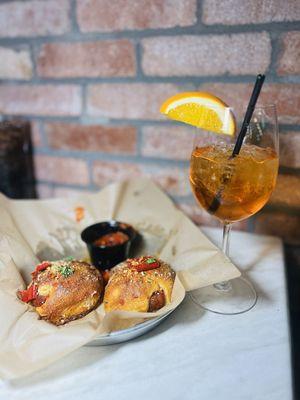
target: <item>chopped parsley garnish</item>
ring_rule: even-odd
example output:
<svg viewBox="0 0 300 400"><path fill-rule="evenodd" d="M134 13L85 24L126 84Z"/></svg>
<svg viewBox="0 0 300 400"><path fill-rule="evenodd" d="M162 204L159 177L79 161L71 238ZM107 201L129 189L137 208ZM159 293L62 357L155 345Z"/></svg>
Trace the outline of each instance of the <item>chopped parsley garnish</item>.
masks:
<svg viewBox="0 0 300 400"><path fill-rule="evenodd" d="M147 264L151 264L157 261L156 260L155 258L148 258L146 261Z"/></svg>
<svg viewBox="0 0 300 400"><path fill-rule="evenodd" d="M74 268L70 267L72 266L66 265L60 265L58 269L59 273L60 273L66 278L73 274L74 272Z"/></svg>

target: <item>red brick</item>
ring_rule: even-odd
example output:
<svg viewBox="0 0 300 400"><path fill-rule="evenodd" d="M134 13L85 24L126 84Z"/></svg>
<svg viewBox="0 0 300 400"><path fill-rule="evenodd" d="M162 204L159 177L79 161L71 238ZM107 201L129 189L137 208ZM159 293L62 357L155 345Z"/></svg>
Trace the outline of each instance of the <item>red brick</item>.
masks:
<svg viewBox="0 0 300 400"><path fill-rule="evenodd" d="M152 1L142 0L131 2L124 0L116 0L112 1L102 0L77 0L77 16L79 27L83 32L133 30L164 28L170 28L178 26L186 26L193 25L196 21L196 0L175 0L171 1L159 0Z"/></svg>
<svg viewBox="0 0 300 400"><path fill-rule="evenodd" d="M93 172L94 182L101 187L113 182L138 177L147 177L152 179L161 187L169 193L173 195L183 196L190 193L187 170L185 172L183 168L171 167L164 167L153 164L139 164L124 162L117 162L97 161L94 163Z"/></svg>
<svg viewBox="0 0 300 400"><path fill-rule="evenodd" d="M276 186L274 191L268 204L279 206L285 206L292 207L300 209L300 176L286 175L278 175Z"/></svg>
<svg viewBox="0 0 300 400"><path fill-rule="evenodd" d="M249 1L231 0L204 0L203 5L202 20L206 25L221 24L228 25L249 24L253 24L290 21L296 21L300 19L300 8L298 0L273 0L269 1L253 0Z"/></svg>
<svg viewBox="0 0 300 400"><path fill-rule="evenodd" d="M170 159L187 160L190 158L193 145L194 132L192 127L186 127L183 125L182 127L176 126L147 126L143 128L143 141L141 153L146 157L150 157Z"/></svg>
<svg viewBox="0 0 300 400"><path fill-rule="evenodd" d="M93 180L98 186L102 187L108 184L126 179L134 178L142 176L142 170L138 164L130 163L115 162L103 161L95 161L93 167Z"/></svg>
<svg viewBox="0 0 300 400"><path fill-rule="evenodd" d="M68 43L50 43L43 45L39 54L37 62L37 70L39 75L43 77L59 78L86 77L113 77L134 76L136 67L135 64L135 54L133 44L127 40L118 40L112 41L108 40L107 41Z"/></svg>
<svg viewBox="0 0 300 400"><path fill-rule="evenodd" d="M0 86L0 109L3 113L15 115L40 115L44 116L53 115L60 116L67 115L65 116L79 115L81 112L81 92L79 87L75 85L40 85L36 86L24 85L6 85L4 86Z"/></svg>
<svg viewBox="0 0 300 400"><path fill-rule="evenodd" d="M93 151L116 154L135 154L136 150L137 136L136 129L131 126L108 126L94 125L90 126L62 123L49 123L45 125L45 129L50 147L57 149Z"/></svg>
<svg viewBox="0 0 300 400"><path fill-rule="evenodd" d="M300 32L289 32L282 35L281 41L280 46L281 44L281 51L279 55L277 71L278 75L295 74L300 74Z"/></svg>
<svg viewBox="0 0 300 400"><path fill-rule="evenodd" d="M42 145L42 136L39 122L35 121L31 121L31 137L34 148L41 147Z"/></svg>
<svg viewBox="0 0 300 400"><path fill-rule="evenodd" d="M10 1L0 5L0 37L36 36L51 35L59 35L68 32L70 29L70 21L69 17L70 7L69 0L53 0L43 1L33 0L31 1Z"/></svg>
<svg viewBox="0 0 300 400"><path fill-rule="evenodd" d="M287 132L280 135L280 164L285 167L296 168L300 168L300 132Z"/></svg>
<svg viewBox="0 0 300 400"><path fill-rule="evenodd" d="M294 124L300 123L300 117L299 113L300 105L300 84L274 84L266 82L261 93L259 103L262 104L268 104L272 103L277 105L277 113L279 122ZM220 97L228 104L237 110L237 115L243 116L250 97L253 85L251 84L212 83L208 83L201 86L199 89L210 92Z"/></svg>
<svg viewBox="0 0 300 400"><path fill-rule="evenodd" d="M176 94L179 90L178 86L174 84L130 83L109 83L107 84L97 84L88 86L87 101L87 113L92 116L96 116L108 118L137 119L154 120L166 118L159 113L160 105L170 96Z"/></svg>
<svg viewBox="0 0 300 400"><path fill-rule="evenodd" d="M87 185L89 182L89 174L88 167L85 161L79 159L71 158L61 158L53 156L39 155L35 155L35 168L37 179L41 181L61 183L64 184L70 184Z"/></svg>
<svg viewBox="0 0 300 400"><path fill-rule="evenodd" d="M0 57L1 61L0 66L0 79L18 79L29 80L32 76L32 63L30 58L30 54L28 50L17 50L10 48L4 47L0 47Z"/></svg>
<svg viewBox="0 0 300 400"><path fill-rule="evenodd" d="M255 221L255 232L258 233L273 235L281 237L285 243L294 244L300 244L300 215L294 215L286 214L282 212L275 212L273 213L260 213L256 216Z"/></svg>
<svg viewBox="0 0 300 400"><path fill-rule="evenodd" d="M195 36L187 35L183 36L161 37L149 38L142 40L143 52L142 65L145 75L168 76L198 76L221 75L227 74L232 75L238 75L255 74L259 71L262 72L266 71L270 63L271 51L271 44L269 35L265 32L261 33L243 33L228 35L207 35Z"/></svg>
<svg viewBox="0 0 300 400"><path fill-rule="evenodd" d="M179 209L185 213L195 224L200 225L210 226L217 227L223 226L219 220L208 213L201 207L195 204L180 202L178 205ZM247 231L247 220L237 222L233 224L233 229ZM220 244L221 242L221 236L220 238Z"/></svg>

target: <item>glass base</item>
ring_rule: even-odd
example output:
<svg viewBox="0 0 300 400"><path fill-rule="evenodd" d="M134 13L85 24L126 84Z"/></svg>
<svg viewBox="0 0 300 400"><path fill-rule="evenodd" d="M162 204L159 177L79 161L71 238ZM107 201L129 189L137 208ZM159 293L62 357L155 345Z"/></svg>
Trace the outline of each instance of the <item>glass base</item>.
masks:
<svg viewBox="0 0 300 400"><path fill-rule="evenodd" d="M240 314L248 311L254 307L257 301L257 294L252 284L242 277L230 281L211 286L206 287L189 292L188 294L194 303L204 309L218 314L231 315Z"/></svg>

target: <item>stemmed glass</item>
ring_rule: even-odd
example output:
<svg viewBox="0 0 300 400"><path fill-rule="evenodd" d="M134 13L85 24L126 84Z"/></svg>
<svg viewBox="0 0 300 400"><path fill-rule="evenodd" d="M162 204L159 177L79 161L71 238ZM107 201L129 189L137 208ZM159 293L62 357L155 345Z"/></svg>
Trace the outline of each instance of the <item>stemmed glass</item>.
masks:
<svg viewBox="0 0 300 400"><path fill-rule="evenodd" d="M278 129L275 105L257 106L253 114L239 154L235 157L231 157L234 146L235 138L209 133L195 127L194 143L190 165L190 181L193 193L199 205L223 223L223 237L222 250L229 258L229 244L231 227L234 222L244 220L259 211L267 202L275 186L278 171L279 159ZM226 282L221 282L211 286L193 291L189 294L193 301L205 309L220 314L238 314L250 310L256 303L257 295L252 284L243 277ZM234 110L228 109L224 116Z"/></svg>

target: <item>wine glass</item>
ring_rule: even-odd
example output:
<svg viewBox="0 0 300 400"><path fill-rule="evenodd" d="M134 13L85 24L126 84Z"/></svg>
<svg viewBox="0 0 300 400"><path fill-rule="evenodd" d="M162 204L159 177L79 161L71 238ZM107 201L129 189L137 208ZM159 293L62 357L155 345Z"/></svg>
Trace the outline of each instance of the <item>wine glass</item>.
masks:
<svg viewBox="0 0 300 400"><path fill-rule="evenodd" d="M232 158L235 139L224 135L220 135L194 128L195 132L193 149L190 164L190 181L193 193L200 206L223 223L223 235L222 250L228 258L231 226L234 222L244 220L259 211L267 202L275 186L278 171L279 161L278 127L275 105L256 106L239 154ZM221 314L238 314L250 310L255 304L257 300L257 294L252 284L243 277L231 281L218 283L212 286L195 290L190 293L192 300L206 310ZM226 116L233 109L228 109L224 114Z"/></svg>

